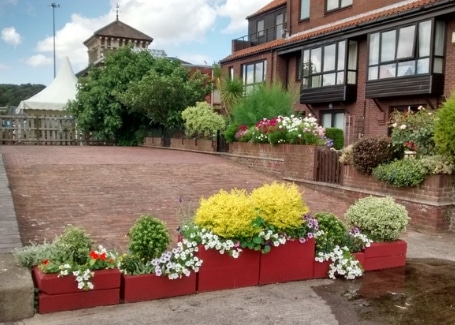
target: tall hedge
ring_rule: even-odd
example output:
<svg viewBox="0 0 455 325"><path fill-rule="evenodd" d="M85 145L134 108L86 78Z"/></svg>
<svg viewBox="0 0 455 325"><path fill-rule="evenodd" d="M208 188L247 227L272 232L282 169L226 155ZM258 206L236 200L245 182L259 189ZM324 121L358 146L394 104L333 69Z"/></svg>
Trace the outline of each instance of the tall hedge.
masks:
<svg viewBox="0 0 455 325"><path fill-rule="evenodd" d="M326 127L325 132L326 137L333 140L333 147L338 150L341 150L344 146L344 133L342 129L334 128L327 128Z"/></svg>
<svg viewBox="0 0 455 325"><path fill-rule="evenodd" d="M434 129L434 140L437 151L441 154L447 156L451 157L455 157L455 127L454 129L455 121L455 91L447 100L437 112L437 118L435 122Z"/></svg>

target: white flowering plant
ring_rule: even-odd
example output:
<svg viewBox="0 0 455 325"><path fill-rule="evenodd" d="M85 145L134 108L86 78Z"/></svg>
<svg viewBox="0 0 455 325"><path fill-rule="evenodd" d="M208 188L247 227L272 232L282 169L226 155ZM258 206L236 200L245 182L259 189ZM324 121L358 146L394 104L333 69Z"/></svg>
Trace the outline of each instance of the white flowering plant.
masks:
<svg viewBox="0 0 455 325"><path fill-rule="evenodd" d="M319 252L315 258L317 262L331 261L328 274L330 279L335 279L337 275L342 276L347 279L354 279L363 275L363 269L360 263L350 251L347 246L340 247L337 244L332 252L328 253Z"/></svg>

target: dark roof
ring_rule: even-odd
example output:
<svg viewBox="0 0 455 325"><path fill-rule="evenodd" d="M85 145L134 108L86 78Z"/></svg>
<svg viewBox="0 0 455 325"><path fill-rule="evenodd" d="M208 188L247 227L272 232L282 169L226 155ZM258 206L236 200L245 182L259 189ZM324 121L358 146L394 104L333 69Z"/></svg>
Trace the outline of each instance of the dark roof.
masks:
<svg viewBox="0 0 455 325"><path fill-rule="evenodd" d="M277 8L282 6L286 5L287 0L274 0L272 1L257 11L253 14L248 16L247 18L250 18L261 14L266 12Z"/></svg>
<svg viewBox="0 0 455 325"><path fill-rule="evenodd" d="M124 38L152 42L153 38L128 25L124 23L119 20L116 20L111 23L105 26L98 30L88 39L83 43L86 44L93 36L116 37Z"/></svg>
<svg viewBox="0 0 455 325"><path fill-rule="evenodd" d="M323 25L294 34L287 38L283 38L275 40L259 45L240 50L233 53L220 61L221 63L226 62L269 50L283 46L303 41L312 38L354 27L360 24L377 21L395 15L401 15L419 8L425 8L431 5L439 3L444 4L446 1L436 0L416 0L412 1L404 1L378 9L367 12L329 24Z"/></svg>

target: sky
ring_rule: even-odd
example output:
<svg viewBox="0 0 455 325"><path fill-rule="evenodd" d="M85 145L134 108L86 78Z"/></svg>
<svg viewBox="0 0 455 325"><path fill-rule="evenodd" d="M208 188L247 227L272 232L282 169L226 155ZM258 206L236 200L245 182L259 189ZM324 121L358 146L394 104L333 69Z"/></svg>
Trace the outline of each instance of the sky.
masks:
<svg viewBox="0 0 455 325"><path fill-rule="evenodd" d="M57 72L62 58L68 57L75 73L88 66L87 48L83 44L93 33L116 19L116 8L118 4L119 20L155 39L148 48L158 50L164 50L169 57L176 57L193 64L213 64L231 54L231 40L247 35L247 22L246 17L254 13L272 0L78 0L0 0L0 84L23 84L28 83L49 85L54 77L53 44L53 24L55 20L55 47ZM51 4L59 5L54 10Z"/></svg>

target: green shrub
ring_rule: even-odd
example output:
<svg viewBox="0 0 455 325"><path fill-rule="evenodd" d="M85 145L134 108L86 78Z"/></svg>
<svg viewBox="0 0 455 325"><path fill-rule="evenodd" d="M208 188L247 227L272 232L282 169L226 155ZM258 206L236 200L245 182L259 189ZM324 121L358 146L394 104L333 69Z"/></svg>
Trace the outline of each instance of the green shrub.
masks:
<svg viewBox="0 0 455 325"><path fill-rule="evenodd" d="M38 265L43 261L47 259L51 259L54 255L55 247L54 243L47 243L39 244L31 243L30 245L19 248L17 248L13 251L13 255L15 260L18 265L24 267L31 268Z"/></svg>
<svg viewBox="0 0 455 325"><path fill-rule="evenodd" d="M435 153L434 132L434 126L435 116L434 112L426 109L422 106L419 106L416 112L410 110L405 112L395 111L391 113L390 122L389 127L390 125L392 131L391 136L392 144L395 150L399 151L405 148L416 152L418 157L427 155L431 155Z"/></svg>
<svg viewBox="0 0 455 325"><path fill-rule="evenodd" d="M170 242L170 238L168 230L164 222L150 215L142 215L131 228L128 235L129 237L129 251L141 258L150 260L161 256L161 255L167 248Z"/></svg>
<svg viewBox="0 0 455 325"><path fill-rule="evenodd" d="M421 164L426 171L428 175L443 174L453 174L455 166L453 159L446 156L440 155L436 155L434 156L426 156L420 159Z"/></svg>
<svg viewBox="0 0 455 325"><path fill-rule="evenodd" d="M225 121L223 117L219 114L215 112L211 106L206 102L197 102L195 106L191 106L186 108L181 114L185 124L185 133L188 137L192 137L201 136L205 137L213 135L213 133L219 130L224 130L225 126Z"/></svg>
<svg viewBox="0 0 455 325"><path fill-rule="evenodd" d="M344 133L342 129L334 128L325 128L325 136L333 141L333 148L337 150L341 150L344 146Z"/></svg>
<svg viewBox="0 0 455 325"><path fill-rule="evenodd" d="M236 102L232 110L232 121L237 124L242 125L242 124L250 126L254 125L265 117L270 119L277 116L290 116L292 113L292 107L296 96L295 92L286 91L281 84L275 83L270 85L261 84L250 93Z"/></svg>
<svg viewBox="0 0 455 325"><path fill-rule="evenodd" d="M403 159L401 160L396 160L389 163L381 164L373 169L372 175L375 178L397 187L411 187L416 186L422 183L425 179L427 175L426 170L419 159Z"/></svg>
<svg viewBox="0 0 455 325"><path fill-rule="evenodd" d="M316 242L316 252L328 253L332 252L337 245L341 247L344 246L346 239L348 230L345 224L335 215L331 213L325 212L319 212L314 215L314 217L318 222L319 230L323 230L323 234L317 237Z"/></svg>
<svg viewBox="0 0 455 325"><path fill-rule="evenodd" d="M71 264L82 265L86 264L90 258L89 254L92 246L92 241L90 237L84 229L71 226L65 228L64 232L54 241L55 248L54 253L53 260L63 263L67 263Z"/></svg>
<svg viewBox="0 0 455 325"><path fill-rule="evenodd" d="M405 230L408 223L408 214L406 208L402 205L395 203L393 199L389 197L382 198L369 196L358 200L352 205L348 209L345 214L345 219L347 223L353 227L358 227L362 233L366 234L370 238L375 241L392 241L398 239L401 233Z"/></svg>
<svg viewBox="0 0 455 325"><path fill-rule="evenodd" d="M455 127L454 129L455 121L455 91L444 103L441 108L437 112L437 118L435 122L434 129L434 140L437 151L441 154L447 156L451 158L455 158Z"/></svg>
<svg viewBox="0 0 455 325"><path fill-rule="evenodd" d="M225 140L229 143L236 141L236 140L235 136L239 127L239 125L235 123L230 123L226 128L223 133Z"/></svg>
<svg viewBox="0 0 455 325"><path fill-rule="evenodd" d="M383 137L373 137L369 138L365 138L357 142L353 146L353 164L356 170L361 173L370 174L374 168L380 164L393 160L394 156L394 152L393 152L390 139Z"/></svg>

